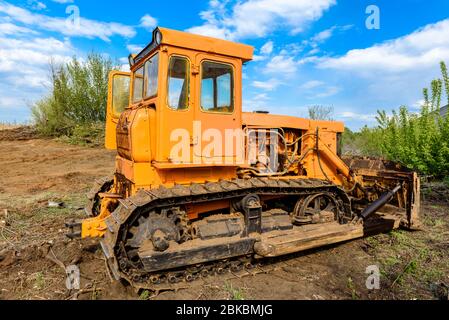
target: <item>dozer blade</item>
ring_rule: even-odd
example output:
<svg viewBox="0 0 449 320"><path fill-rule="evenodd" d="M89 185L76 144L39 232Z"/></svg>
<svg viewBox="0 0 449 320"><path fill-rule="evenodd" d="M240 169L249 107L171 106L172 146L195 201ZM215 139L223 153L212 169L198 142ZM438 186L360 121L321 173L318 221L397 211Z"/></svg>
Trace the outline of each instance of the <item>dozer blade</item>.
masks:
<svg viewBox="0 0 449 320"><path fill-rule="evenodd" d="M386 213L401 216L401 227L409 229L420 229L420 180L417 173L395 162L371 158L349 157L343 157L344 160L354 173L363 178L363 181L367 189L375 187L385 188L387 190L393 190L396 186L401 185L402 187L395 195L394 199L390 203L379 210L378 213Z"/></svg>
<svg viewBox="0 0 449 320"><path fill-rule="evenodd" d="M256 243L254 247L255 252L259 258L273 257L277 257L330 245L340 243L365 237L371 235L391 231L400 227L400 220L391 215L380 215L376 214L374 219L364 224L360 223L353 223L342 225L335 222L323 224L302 226L303 227L296 227L292 230L287 232L274 232L262 235L261 241Z"/></svg>

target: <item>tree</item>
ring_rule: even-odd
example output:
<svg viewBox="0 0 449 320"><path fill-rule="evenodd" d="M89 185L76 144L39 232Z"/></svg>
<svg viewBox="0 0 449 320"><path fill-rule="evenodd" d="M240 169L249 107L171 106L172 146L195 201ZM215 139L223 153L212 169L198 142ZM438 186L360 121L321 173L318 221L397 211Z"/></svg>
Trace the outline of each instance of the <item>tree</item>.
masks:
<svg viewBox="0 0 449 320"><path fill-rule="evenodd" d="M316 105L314 106L310 106L308 109L309 114L309 118L313 120L322 120L331 121L333 120L334 108L331 106L328 107L320 105Z"/></svg>
<svg viewBox="0 0 449 320"><path fill-rule="evenodd" d="M42 134L54 136L58 136L65 135L70 136L78 126L88 126L92 124L105 122L107 97L108 91L108 77L109 73L113 68L113 62L109 59L97 54L91 53L84 62L81 61L75 57L68 63L60 65L50 64L51 73L50 78L52 86L49 95L37 102L32 108L32 115L37 128Z"/></svg>

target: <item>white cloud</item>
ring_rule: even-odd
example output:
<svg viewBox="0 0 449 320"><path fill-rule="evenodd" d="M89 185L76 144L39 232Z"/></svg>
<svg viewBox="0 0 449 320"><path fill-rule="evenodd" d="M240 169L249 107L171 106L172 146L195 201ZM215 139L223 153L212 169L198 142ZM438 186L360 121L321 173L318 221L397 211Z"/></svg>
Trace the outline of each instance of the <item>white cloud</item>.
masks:
<svg viewBox="0 0 449 320"><path fill-rule="evenodd" d="M341 119L352 120L361 120L369 122L375 122L376 120L376 115L374 114L357 113L355 112L349 111L345 111L338 114L337 113L337 117Z"/></svg>
<svg viewBox="0 0 449 320"><path fill-rule="evenodd" d="M259 94L258 94L255 96L254 97L255 100L269 100L269 98L267 94L265 93L261 93Z"/></svg>
<svg viewBox="0 0 449 320"><path fill-rule="evenodd" d="M353 25L349 25L341 26L336 25L317 33L307 40L303 40L300 46L302 52L308 47L311 49L307 53L308 56L316 55L318 53L322 50L319 48L320 44L323 44L337 33L342 33L349 30L353 28Z"/></svg>
<svg viewBox="0 0 449 320"><path fill-rule="evenodd" d="M10 97L0 96L0 110L3 109L8 109L12 108L17 104L17 100L14 98Z"/></svg>
<svg viewBox="0 0 449 320"><path fill-rule="evenodd" d="M272 53L274 46L273 41L269 41L263 45L260 50L260 53L263 55L270 55Z"/></svg>
<svg viewBox="0 0 449 320"><path fill-rule="evenodd" d="M223 28L218 27L214 25L208 24L204 25L190 28L185 31L192 33L210 37L224 39L230 39L228 40L234 39L233 35L227 30Z"/></svg>
<svg viewBox="0 0 449 320"><path fill-rule="evenodd" d="M5 35L0 35L0 77L1 81L0 90L0 109L8 110L5 112L0 112L2 120L22 122L29 118L29 106L42 97L47 91L49 87L49 79L50 71L49 64L51 60L57 63L61 63L69 61L76 52L68 39L63 41L50 37L38 37L32 38L24 36L17 38Z"/></svg>
<svg viewBox="0 0 449 320"><path fill-rule="evenodd" d="M127 44L127 50L131 53L136 54L141 52L144 48L144 46L140 45L129 44L128 46Z"/></svg>
<svg viewBox="0 0 449 320"><path fill-rule="evenodd" d="M293 57L280 54L273 57L267 64L263 72L269 74L278 74L283 76L287 76L296 73L298 65L298 64L294 59Z"/></svg>
<svg viewBox="0 0 449 320"><path fill-rule="evenodd" d="M345 99L344 105L353 107L362 106L369 114L378 109L389 110L396 109L401 105L406 105L416 109L416 104L422 97L422 88L429 86L431 80L441 76L439 68L439 61L449 61L449 19L424 26L407 35L377 44L367 48L351 50L342 56L317 58L312 61L312 66L317 66L320 74L325 74L341 87L351 92L351 96ZM359 122L365 119L360 118Z"/></svg>
<svg viewBox="0 0 449 320"><path fill-rule="evenodd" d="M334 26L330 28L320 32L313 36L311 39L314 43L320 43L325 41L332 37L333 33L336 28L336 26Z"/></svg>
<svg viewBox="0 0 449 320"><path fill-rule="evenodd" d="M209 1L209 9L200 14L205 21L203 25L190 28L188 31L194 33L233 40L245 38L258 38L263 37L279 28L285 27L291 29L293 34L300 32L312 22L318 20L326 10L336 3L336 0L280 0L276 1L266 0L253 0L239 1L229 9L227 5L229 1L220 2L216 0Z"/></svg>
<svg viewBox="0 0 449 320"><path fill-rule="evenodd" d="M110 37L117 35L122 37L131 38L135 36L136 32L133 27L113 22L104 22L92 20L81 17L79 20L79 24L68 19L68 17L52 17L41 14L34 13L30 11L11 4L5 1L0 0L0 12L4 13L11 19L17 22L30 26L36 27L43 30L51 31L60 33L66 36L73 36L91 38L99 38L105 41L110 41Z"/></svg>
<svg viewBox="0 0 449 320"><path fill-rule="evenodd" d="M119 66L120 71L125 72L130 72L130 65L128 64L123 64Z"/></svg>
<svg viewBox="0 0 449 320"><path fill-rule="evenodd" d="M333 96L337 94L342 90L340 87L336 86L327 86L325 87L324 87L317 93L312 97L310 98L325 98Z"/></svg>
<svg viewBox="0 0 449 320"><path fill-rule="evenodd" d="M353 28L354 26L355 25L350 25L338 26L336 25L322 31L316 34L308 41L312 46L313 47L328 40L329 39L337 32L341 33L349 30Z"/></svg>
<svg viewBox="0 0 449 320"><path fill-rule="evenodd" d="M273 51L274 47L274 45L272 41L269 41L266 43L259 49L260 55L255 54L254 56L253 54L253 60L251 60L255 62L267 60Z"/></svg>
<svg viewBox="0 0 449 320"><path fill-rule="evenodd" d="M72 3L75 1L73 0L50 0L57 3L64 4Z"/></svg>
<svg viewBox="0 0 449 320"><path fill-rule="evenodd" d="M45 4L42 2L34 0L28 0L28 3L31 9L36 10L43 10L47 8L46 4Z"/></svg>
<svg viewBox="0 0 449 320"><path fill-rule="evenodd" d="M423 99L419 99L419 100L414 103L413 103L411 107L415 109L421 109L424 104L425 104L425 100Z"/></svg>
<svg viewBox="0 0 449 320"><path fill-rule="evenodd" d="M264 81L253 81L251 86L268 91L271 91L275 89L281 85L282 83L278 80L274 78Z"/></svg>
<svg viewBox="0 0 449 320"><path fill-rule="evenodd" d="M156 26L157 26L158 22L155 18L148 14L147 14L141 18L141 26L151 31L153 31Z"/></svg>
<svg viewBox="0 0 449 320"><path fill-rule="evenodd" d="M0 35L16 35L16 36L20 34L37 34L37 32L28 28L23 27L15 25L11 23L0 23Z"/></svg>
<svg viewBox="0 0 449 320"><path fill-rule="evenodd" d="M254 54L253 56L253 60L251 61L256 62L263 61L267 59L269 57L265 56L259 55Z"/></svg>
<svg viewBox="0 0 449 320"><path fill-rule="evenodd" d="M341 57L327 58L322 59L319 65L322 68L326 68L349 71L364 76L370 77L379 73L390 74L434 67L440 60L449 60L449 18L437 23L428 25L408 35L364 49L356 49L350 51Z"/></svg>
<svg viewBox="0 0 449 320"><path fill-rule="evenodd" d="M75 52L70 42L67 40L63 42L54 38L45 38L19 39L0 37L0 73L7 73L2 75L2 79L15 79L16 84L18 80L21 85L32 86L39 86L47 80L50 60L52 60L56 63L60 63L68 61L73 53Z"/></svg>
<svg viewBox="0 0 449 320"><path fill-rule="evenodd" d="M337 94L342 91L341 87L333 85L326 84L325 82L317 80L311 80L298 87L303 90L304 90L307 95L308 100L309 99L316 99L325 98L336 95Z"/></svg>
<svg viewBox="0 0 449 320"><path fill-rule="evenodd" d="M267 110L268 108L268 103L270 99L268 95L265 93L260 93L258 94L253 95L248 99L244 99L243 102L243 107L244 111Z"/></svg>
<svg viewBox="0 0 449 320"><path fill-rule="evenodd" d="M129 60L128 62L128 57L123 57L119 59L119 61L120 65L118 66L121 71L128 72L130 71Z"/></svg>
<svg viewBox="0 0 449 320"><path fill-rule="evenodd" d="M307 82L302 85L301 86L302 89L310 90L323 85L325 84L324 82L316 80L312 80Z"/></svg>

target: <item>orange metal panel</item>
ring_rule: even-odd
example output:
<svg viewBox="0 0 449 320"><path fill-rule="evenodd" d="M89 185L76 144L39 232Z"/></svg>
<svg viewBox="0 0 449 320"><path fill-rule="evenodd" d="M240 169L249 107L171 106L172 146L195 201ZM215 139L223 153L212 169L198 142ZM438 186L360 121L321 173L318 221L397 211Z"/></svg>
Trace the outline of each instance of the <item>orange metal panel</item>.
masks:
<svg viewBox="0 0 449 320"><path fill-rule="evenodd" d="M204 36L169 29L163 28L159 28L163 36L162 39L162 44L165 44L182 48L185 48L201 52L206 52L210 54L218 54L241 59L246 62L253 59L254 48L250 46L243 44L228 41Z"/></svg>
<svg viewBox="0 0 449 320"><path fill-rule="evenodd" d="M340 122L332 121L316 121L308 119L289 116L268 114L256 113L242 112L243 125L248 126L255 126L269 128L287 128L307 130L311 129L315 129L318 127L323 130L327 130L332 131L339 133L344 132L344 123Z"/></svg>

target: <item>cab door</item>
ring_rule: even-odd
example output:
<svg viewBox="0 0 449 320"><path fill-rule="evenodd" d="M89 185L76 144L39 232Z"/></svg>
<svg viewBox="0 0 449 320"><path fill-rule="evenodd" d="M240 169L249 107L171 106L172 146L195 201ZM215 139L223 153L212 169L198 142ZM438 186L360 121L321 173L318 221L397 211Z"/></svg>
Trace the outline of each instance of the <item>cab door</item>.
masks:
<svg viewBox="0 0 449 320"><path fill-rule="evenodd" d="M218 165L231 165L236 163L237 159L237 151L244 149L240 146L241 141L233 135L239 134L242 128L241 101L241 68L242 62L238 59L233 59L220 56L214 56L203 54L198 54L195 63L195 68L198 72L196 78L196 98L194 139L195 143L194 150L194 155L196 159L200 158L202 163Z"/></svg>
<svg viewBox="0 0 449 320"><path fill-rule="evenodd" d="M121 114L129 105L130 85L131 73L118 71L113 71L109 73L108 94L106 116L106 121L105 144L106 149L113 150L117 150L116 133L116 127Z"/></svg>
<svg viewBox="0 0 449 320"><path fill-rule="evenodd" d="M159 139L158 138L160 154L158 162L178 165L192 163L192 137L194 114L194 100L192 96L192 84L191 75L192 61L189 51L180 49L167 48L164 52L164 60L163 67L161 71L161 100L159 124L160 124Z"/></svg>

